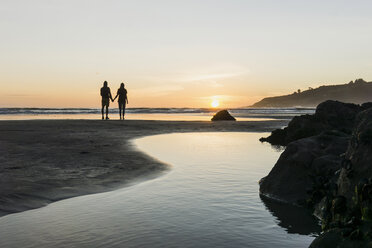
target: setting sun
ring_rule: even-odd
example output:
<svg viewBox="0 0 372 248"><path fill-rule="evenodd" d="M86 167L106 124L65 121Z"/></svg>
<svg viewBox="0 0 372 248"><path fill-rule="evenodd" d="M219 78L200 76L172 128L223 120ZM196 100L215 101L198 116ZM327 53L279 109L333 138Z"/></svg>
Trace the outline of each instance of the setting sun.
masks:
<svg viewBox="0 0 372 248"><path fill-rule="evenodd" d="M218 100L214 100L211 102L211 106L214 108L218 107L219 105L219 101Z"/></svg>

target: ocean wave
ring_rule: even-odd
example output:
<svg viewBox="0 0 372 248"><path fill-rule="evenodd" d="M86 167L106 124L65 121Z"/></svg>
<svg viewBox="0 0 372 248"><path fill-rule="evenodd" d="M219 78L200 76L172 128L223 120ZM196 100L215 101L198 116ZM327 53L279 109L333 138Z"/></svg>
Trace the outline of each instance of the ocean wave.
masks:
<svg viewBox="0 0 372 248"><path fill-rule="evenodd" d="M101 113L101 109L97 108L0 108L0 115L59 115L86 114L97 114ZM238 114L265 115L291 115L310 114L314 113L315 109L309 108L234 108L228 110L234 114ZM125 111L128 113L141 114L204 114L213 113L219 110L218 109L204 108L129 108ZM112 108L109 112L118 112L118 108Z"/></svg>

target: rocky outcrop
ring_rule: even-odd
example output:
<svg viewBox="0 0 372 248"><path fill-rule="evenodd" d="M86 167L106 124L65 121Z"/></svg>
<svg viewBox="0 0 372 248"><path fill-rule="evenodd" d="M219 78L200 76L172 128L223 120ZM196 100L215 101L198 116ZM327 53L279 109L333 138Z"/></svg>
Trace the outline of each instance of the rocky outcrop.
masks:
<svg viewBox="0 0 372 248"><path fill-rule="evenodd" d="M337 194L330 198L326 199L324 203L317 205L323 205L323 228L327 231L318 239L325 239L332 240L339 247L372 247L372 110L371 108L362 112L357 116L355 126L343 161L341 170L337 179ZM311 247L324 247L321 242L314 241ZM336 239L335 233L340 236Z"/></svg>
<svg viewBox="0 0 372 248"><path fill-rule="evenodd" d="M347 134L351 134L352 126L353 128L355 118L358 113L364 109L363 105L350 104L329 100L318 105L318 106L314 115L307 115L297 116L292 119L288 125L288 126L283 129L274 130L269 137L259 139L263 142L268 142L274 145L280 145L284 146L296 140L317 135L328 130L336 130Z"/></svg>
<svg viewBox="0 0 372 248"><path fill-rule="evenodd" d="M357 189L356 190L355 186L361 183L361 179L366 182L372 178L372 109L369 109L360 113L357 118L355 128L351 137L350 144L346 152L345 158L345 162L346 166L343 167L341 171L339 183L339 193L348 199L351 199ZM372 201L372 194L371 199Z"/></svg>
<svg viewBox="0 0 372 248"><path fill-rule="evenodd" d="M227 121L225 120L231 121L235 121L236 119L232 116L231 115L227 110L222 110L218 112L212 117L212 119L210 120L215 121Z"/></svg>
<svg viewBox="0 0 372 248"><path fill-rule="evenodd" d="M328 101L319 105L316 112L313 116L299 117L290 123L286 130L281 135L281 143L288 145L269 175L260 181L260 194L288 203L305 206L311 210L321 220L323 233L312 243L311 247L369 247L372 243L372 104L368 103L362 105L346 104L332 101ZM309 130L313 126L313 130L316 135L312 135ZM299 132L309 137L300 138ZM276 133L271 135L279 139Z"/></svg>
<svg viewBox="0 0 372 248"><path fill-rule="evenodd" d="M333 176L338 169L339 171L342 158L339 156L346 151L349 139L347 135L339 132L326 132L319 135L303 139L290 143L282 154L272 170L268 175L260 181L260 193L268 197L276 199L297 205L305 205L309 199L315 198L320 200L321 196L311 194L320 194L318 191L325 190L321 188L332 187L332 185L328 185L327 179ZM315 188L319 188L316 192Z"/></svg>

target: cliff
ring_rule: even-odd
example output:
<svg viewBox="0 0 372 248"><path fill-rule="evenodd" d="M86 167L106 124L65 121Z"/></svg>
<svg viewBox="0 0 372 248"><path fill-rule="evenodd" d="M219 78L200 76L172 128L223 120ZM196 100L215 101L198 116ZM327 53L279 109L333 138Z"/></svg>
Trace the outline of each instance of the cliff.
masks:
<svg viewBox="0 0 372 248"><path fill-rule="evenodd" d="M310 88L307 90L294 92L293 94L281 96L271 97L265 98L251 106L252 107L314 107L323 102L327 100L332 100L352 103L359 104L372 101L372 82L367 82L362 79L358 79L347 84L338 85L322 86L314 89Z"/></svg>

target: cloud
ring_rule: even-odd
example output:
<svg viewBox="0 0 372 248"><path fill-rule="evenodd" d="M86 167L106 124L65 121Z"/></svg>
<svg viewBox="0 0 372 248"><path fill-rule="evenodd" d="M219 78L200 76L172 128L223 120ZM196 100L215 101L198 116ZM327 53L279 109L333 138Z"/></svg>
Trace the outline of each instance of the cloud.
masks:
<svg viewBox="0 0 372 248"><path fill-rule="evenodd" d="M231 95L210 95L212 96L197 97L197 99L204 100L221 100L226 102L237 101L245 100L247 97L248 96Z"/></svg>
<svg viewBox="0 0 372 248"><path fill-rule="evenodd" d="M202 84L208 83L212 87L222 87L223 85L220 81L230 78L238 77L249 74L250 70L245 67L234 65L217 65L205 67L194 67L180 72L169 72L146 76L142 76L141 79L148 82L162 83L166 82L175 84L176 83L182 84L185 83L190 83L195 84L204 83Z"/></svg>
<svg viewBox="0 0 372 248"><path fill-rule="evenodd" d="M133 93L137 95L142 95L156 97L167 95L177 91L181 91L185 88L179 85L170 85L166 84L168 85L163 85L148 87L144 88L136 89L131 90L131 93Z"/></svg>
<svg viewBox="0 0 372 248"><path fill-rule="evenodd" d="M223 79L230 78L242 75L241 73L217 73L215 74L203 74L195 75L187 77L180 81L186 82L199 81L215 81L219 79Z"/></svg>
<svg viewBox="0 0 372 248"><path fill-rule="evenodd" d="M222 98L227 99L231 99L236 97L237 96L227 95L210 95L212 96L208 96L198 97L198 99L204 99L202 100L209 99L220 99Z"/></svg>
<svg viewBox="0 0 372 248"><path fill-rule="evenodd" d="M33 95L29 94L5 94L2 96L7 97L21 98L28 97L38 97L38 95L32 94Z"/></svg>

